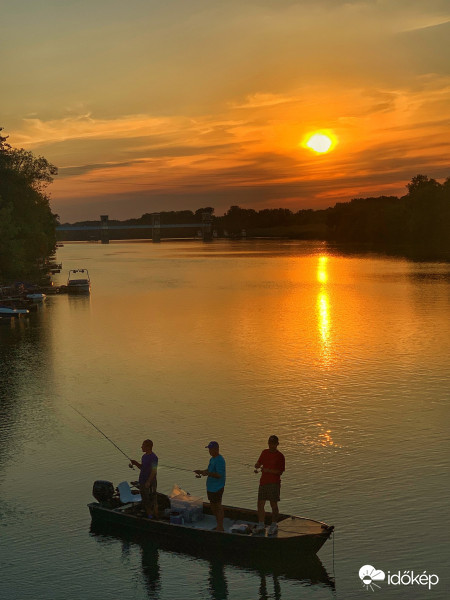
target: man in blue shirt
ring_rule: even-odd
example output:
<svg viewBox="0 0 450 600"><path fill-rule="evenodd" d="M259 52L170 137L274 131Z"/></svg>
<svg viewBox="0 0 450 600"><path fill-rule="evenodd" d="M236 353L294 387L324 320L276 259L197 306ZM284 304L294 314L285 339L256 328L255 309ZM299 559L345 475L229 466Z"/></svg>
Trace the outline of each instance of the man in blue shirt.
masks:
<svg viewBox="0 0 450 600"><path fill-rule="evenodd" d="M148 518L158 517L157 498L157 476L158 458L153 451L153 442L147 438L142 444L141 448L144 453L141 464L135 460L131 460L131 463L140 469L139 482L139 486L142 499Z"/></svg>
<svg viewBox="0 0 450 600"><path fill-rule="evenodd" d="M207 477L207 481L206 486L208 499L210 503L212 511L217 521L216 531L224 531L223 523L224 517L224 512L222 504L222 499L226 477L226 467L224 458L219 452L219 445L217 441L212 441L205 447L209 449L211 457L207 470L195 470L194 472L198 475Z"/></svg>

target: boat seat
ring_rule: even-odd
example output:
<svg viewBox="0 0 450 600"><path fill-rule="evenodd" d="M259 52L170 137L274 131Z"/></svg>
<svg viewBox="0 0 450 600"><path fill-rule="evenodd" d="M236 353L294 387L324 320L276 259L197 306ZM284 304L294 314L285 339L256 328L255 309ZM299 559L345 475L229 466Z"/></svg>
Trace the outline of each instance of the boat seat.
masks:
<svg viewBox="0 0 450 600"><path fill-rule="evenodd" d="M124 482L119 483L117 487L120 497L120 501L125 504L128 503L134 503L141 502L142 498L140 494L133 494L129 484L127 481L122 481Z"/></svg>

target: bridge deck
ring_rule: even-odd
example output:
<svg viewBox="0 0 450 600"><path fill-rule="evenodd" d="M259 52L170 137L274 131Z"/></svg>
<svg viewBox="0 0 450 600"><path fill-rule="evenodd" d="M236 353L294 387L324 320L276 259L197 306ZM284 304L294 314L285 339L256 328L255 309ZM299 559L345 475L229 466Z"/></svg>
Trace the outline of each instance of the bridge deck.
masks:
<svg viewBox="0 0 450 600"><path fill-rule="evenodd" d="M56 227L56 231L103 231L116 230L139 229L154 229L189 228L202 228L206 225L202 223L191 224L193 223L189 223L185 224L162 224L157 226L144 224L140 225L109 225L106 227L99 224L98 226L60 225Z"/></svg>

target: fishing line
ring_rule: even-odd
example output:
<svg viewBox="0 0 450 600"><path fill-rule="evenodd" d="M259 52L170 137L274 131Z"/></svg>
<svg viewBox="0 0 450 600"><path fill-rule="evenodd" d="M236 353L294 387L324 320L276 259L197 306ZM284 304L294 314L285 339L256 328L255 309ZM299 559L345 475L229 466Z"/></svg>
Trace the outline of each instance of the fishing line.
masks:
<svg viewBox="0 0 450 600"><path fill-rule="evenodd" d="M335 530L333 530L332 534L333 540L332 549L333 560L332 558L333 572L333 576L334 580L336 580L335 565Z"/></svg>
<svg viewBox="0 0 450 600"><path fill-rule="evenodd" d="M236 463L242 466L248 467L254 469L254 473L256 474L263 473L260 470L255 468L253 464L243 463Z"/></svg>
<svg viewBox="0 0 450 600"><path fill-rule="evenodd" d="M131 462L132 460L122 449L118 447L116 443L114 442L102 431L91 421L77 409L71 405L68 405L76 412L92 426L112 444L118 450ZM157 466L166 468L178 470L193 473L193 470L191 469L184 468L166 465L161 464ZM133 465L130 464L129 466L134 469Z"/></svg>
<svg viewBox="0 0 450 600"><path fill-rule="evenodd" d="M195 472L191 469L183 468L179 467L171 466L163 464L158 464L158 468L160 467L172 469L177 470L184 471L192 473Z"/></svg>
<svg viewBox="0 0 450 600"><path fill-rule="evenodd" d="M73 405L68 405L83 418L103 436L122 454L131 462L132 460L123 450L102 431L91 421L77 409ZM182 468L168 465L160 464L158 466L165 468L182 471L193 473L194 472L192 469ZM239 463L243 466L254 468L254 465L249 464L245 463ZM133 464L129 464L130 468L134 469ZM255 473L260 472L255 469Z"/></svg>
<svg viewBox="0 0 450 600"><path fill-rule="evenodd" d="M92 426L102 435L118 450L130 461L131 464L132 459L124 452L104 433L93 423L78 410L74 407L72 405L68 405L76 412ZM134 469L133 465L129 464L130 468Z"/></svg>

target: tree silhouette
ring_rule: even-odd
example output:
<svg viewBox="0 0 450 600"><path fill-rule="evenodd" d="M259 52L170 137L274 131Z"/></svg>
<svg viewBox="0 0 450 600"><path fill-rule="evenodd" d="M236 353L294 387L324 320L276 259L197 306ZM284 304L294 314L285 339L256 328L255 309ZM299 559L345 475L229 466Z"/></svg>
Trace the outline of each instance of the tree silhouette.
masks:
<svg viewBox="0 0 450 600"><path fill-rule="evenodd" d="M22 277L35 277L39 274L38 263L48 257L55 248L56 241L55 228L58 218L50 210L49 199L44 191L57 172L57 168L42 157L35 157L32 152L13 148L6 142L7 138L0 133L0 282Z"/></svg>

